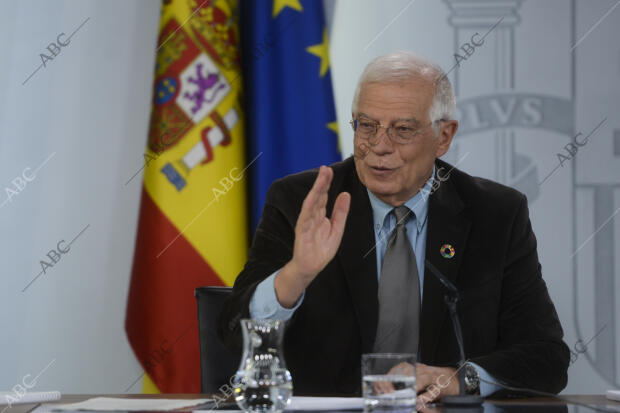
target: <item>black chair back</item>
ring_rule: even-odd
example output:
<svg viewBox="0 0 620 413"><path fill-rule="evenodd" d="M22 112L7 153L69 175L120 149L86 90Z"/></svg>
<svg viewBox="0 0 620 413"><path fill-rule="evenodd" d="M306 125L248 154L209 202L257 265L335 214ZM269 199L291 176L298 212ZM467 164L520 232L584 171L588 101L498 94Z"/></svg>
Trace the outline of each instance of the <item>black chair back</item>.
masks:
<svg viewBox="0 0 620 413"><path fill-rule="evenodd" d="M240 363L240 356L232 354L218 339L216 325L218 315L226 298L231 294L232 287L200 287L195 289L195 295L197 302L199 333L201 376L201 392L212 394L218 393L220 386L227 384L235 373Z"/></svg>

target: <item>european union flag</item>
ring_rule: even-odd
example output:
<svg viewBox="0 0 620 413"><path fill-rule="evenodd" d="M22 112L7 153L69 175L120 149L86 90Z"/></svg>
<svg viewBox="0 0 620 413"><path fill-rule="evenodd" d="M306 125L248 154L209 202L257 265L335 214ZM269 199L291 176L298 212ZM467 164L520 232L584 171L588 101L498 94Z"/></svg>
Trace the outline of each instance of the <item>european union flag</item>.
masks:
<svg viewBox="0 0 620 413"><path fill-rule="evenodd" d="M254 0L241 2L240 13L246 105L247 137L250 163L254 159L251 169L251 223L253 231L260 218L267 190L274 180L289 174L331 163L339 160L337 125L329 66L328 41L322 2L317 0Z"/></svg>

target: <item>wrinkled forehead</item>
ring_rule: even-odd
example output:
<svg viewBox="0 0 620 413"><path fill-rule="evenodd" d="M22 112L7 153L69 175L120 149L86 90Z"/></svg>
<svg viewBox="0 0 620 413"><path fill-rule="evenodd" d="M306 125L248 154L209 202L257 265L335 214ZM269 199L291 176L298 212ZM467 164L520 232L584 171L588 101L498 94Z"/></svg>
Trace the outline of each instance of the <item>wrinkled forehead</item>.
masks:
<svg viewBox="0 0 620 413"><path fill-rule="evenodd" d="M361 85L356 115L362 113L376 120L385 121L393 121L399 119L413 119L424 120L428 117L435 91L435 86L431 79L419 76L401 81L379 82L369 82Z"/></svg>

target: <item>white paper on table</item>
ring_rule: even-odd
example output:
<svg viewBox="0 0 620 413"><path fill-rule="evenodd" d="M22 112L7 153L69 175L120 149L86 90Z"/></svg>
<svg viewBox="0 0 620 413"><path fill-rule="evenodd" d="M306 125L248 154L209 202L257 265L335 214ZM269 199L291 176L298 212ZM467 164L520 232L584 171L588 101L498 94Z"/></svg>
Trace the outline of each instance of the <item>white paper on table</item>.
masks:
<svg viewBox="0 0 620 413"><path fill-rule="evenodd" d="M363 409L364 405L364 401L363 398L355 397L316 397L294 396L289 406L287 406L286 410L354 410Z"/></svg>
<svg viewBox="0 0 620 413"><path fill-rule="evenodd" d="M318 411L325 410L358 410L363 409L364 403L363 398L345 397L317 397L293 396L290 404L284 409L288 411L293 410L314 410ZM194 410L195 413L201 412L204 413L209 410ZM213 413L228 412L235 412L231 411L218 410Z"/></svg>
<svg viewBox="0 0 620 413"><path fill-rule="evenodd" d="M74 410L116 411L169 411L203 404L214 400L209 398L201 399L164 399L154 398L144 399L97 397L82 402L63 404L44 404L39 411Z"/></svg>

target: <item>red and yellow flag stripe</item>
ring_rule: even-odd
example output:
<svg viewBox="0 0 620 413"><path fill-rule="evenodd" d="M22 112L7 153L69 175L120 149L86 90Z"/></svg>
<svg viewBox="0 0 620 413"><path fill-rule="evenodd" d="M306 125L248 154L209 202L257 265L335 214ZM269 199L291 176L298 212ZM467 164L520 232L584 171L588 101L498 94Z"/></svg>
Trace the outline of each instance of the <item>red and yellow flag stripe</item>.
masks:
<svg viewBox="0 0 620 413"><path fill-rule="evenodd" d="M145 156L144 183L126 321L126 331L134 353L160 392L188 393L200 391L200 370L196 307L193 292L196 287L206 285L231 285L247 258L247 225L245 170L246 166L242 108L240 104L241 82L238 42L237 2L232 0L166 0L162 11L148 146Z"/></svg>

